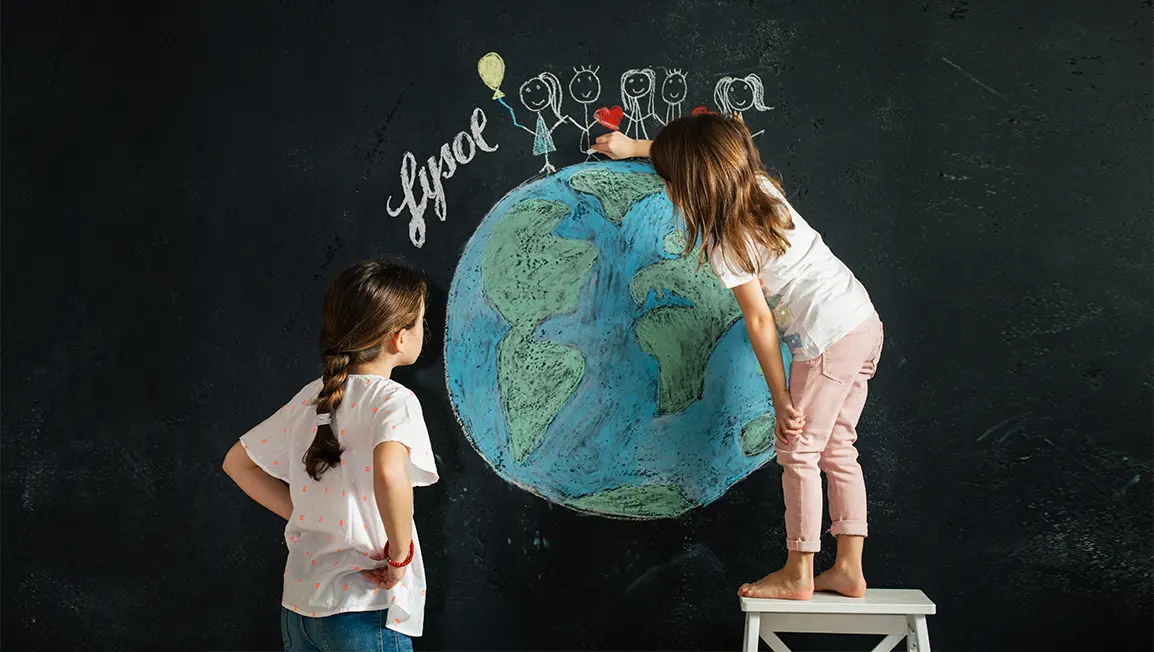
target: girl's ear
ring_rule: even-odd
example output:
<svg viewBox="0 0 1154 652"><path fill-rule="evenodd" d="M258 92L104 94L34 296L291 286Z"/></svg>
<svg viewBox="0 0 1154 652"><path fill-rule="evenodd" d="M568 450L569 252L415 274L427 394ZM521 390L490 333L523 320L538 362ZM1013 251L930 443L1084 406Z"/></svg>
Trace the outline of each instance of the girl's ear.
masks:
<svg viewBox="0 0 1154 652"><path fill-rule="evenodd" d="M401 351L404 340L405 329L401 329L395 333L386 337L384 341L384 345L387 352L391 354L399 353Z"/></svg>

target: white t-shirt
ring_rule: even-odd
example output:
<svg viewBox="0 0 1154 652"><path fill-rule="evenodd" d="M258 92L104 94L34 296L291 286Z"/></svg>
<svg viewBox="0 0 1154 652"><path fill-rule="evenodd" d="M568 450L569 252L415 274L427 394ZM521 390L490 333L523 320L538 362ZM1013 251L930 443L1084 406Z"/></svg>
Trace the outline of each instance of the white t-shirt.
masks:
<svg viewBox="0 0 1154 652"><path fill-rule="evenodd" d="M759 278L781 339L787 345L795 361L813 360L871 315L875 311L867 291L848 268L830 250L821 237L793 208L776 187L766 180L763 185L770 193L785 203L792 217L794 229L785 233L790 246L783 255L777 256L760 245L753 245L752 258L760 266L757 275L743 272L718 248L711 257L711 265L725 288L734 288Z"/></svg>
<svg viewBox="0 0 1154 652"><path fill-rule="evenodd" d="M282 605L306 616L320 617L347 612L388 610L388 628L410 636L421 636L423 629L426 584L421 547L414 522L412 534L415 555L400 583L390 591L378 589L358 571L386 567L387 561L374 561L365 555L383 550L387 538L374 495L373 450L381 442L398 441L409 449L408 473L413 486L428 486L439 479L420 404L412 392L388 378L370 375L351 375L345 386L344 396L333 416L332 427L344 449L341 465L325 472L319 482L308 476L302 459L315 434L315 400L323 384L319 379L303 388L290 402L240 439L250 458L267 473L288 483L293 501L293 514L284 531L289 552L284 577ZM390 550L390 557L403 560L408 551Z"/></svg>

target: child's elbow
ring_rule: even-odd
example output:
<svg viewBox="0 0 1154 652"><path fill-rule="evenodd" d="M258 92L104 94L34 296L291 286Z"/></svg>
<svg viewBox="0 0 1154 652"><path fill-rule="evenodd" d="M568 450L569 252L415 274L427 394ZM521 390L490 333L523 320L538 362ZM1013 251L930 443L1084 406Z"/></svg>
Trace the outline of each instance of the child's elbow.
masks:
<svg viewBox="0 0 1154 652"><path fill-rule="evenodd" d="M222 469L226 475L235 479L237 472L242 468L247 455L239 444L233 446L228 452L222 463Z"/></svg>
<svg viewBox="0 0 1154 652"><path fill-rule="evenodd" d="M396 490L410 486L407 470L404 464L394 464L378 464L374 470L375 480L378 486L385 490Z"/></svg>
<svg viewBox="0 0 1154 652"><path fill-rule="evenodd" d="M404 468L397 468L389 466L377 469L376 478L378 483L385 489L394 489L404 487L409 485L407 473Z"/></svg>
<svg viewBox="0 0 1154 652"><path fill-rule="evenodd" d="M773 320L771 315L758 313L753 315L746 316L745 319L747 330L751 333L761 333L775 328Z"/></svg>

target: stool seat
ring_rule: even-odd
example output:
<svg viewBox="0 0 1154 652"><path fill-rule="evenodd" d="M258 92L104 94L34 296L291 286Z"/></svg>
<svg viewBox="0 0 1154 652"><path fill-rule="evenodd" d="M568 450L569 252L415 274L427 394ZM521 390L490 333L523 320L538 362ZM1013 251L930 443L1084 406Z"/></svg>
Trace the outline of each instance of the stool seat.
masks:
<svg viewBox="0 0 1154 652"><path fill-rule="evenodd" d="M774 652L792 652L777 635L778 632L857 634L877 634L885 637L872 652L888 652L905 637L908 652L930 652L926 616L936 614L936 606L922 591L914 589L868 589L863 598L849 598L835 594L819 593L807 601L768 599L740 597L740 605L747 618L743 652L756 652L759 639L764 640Z"/></svg>

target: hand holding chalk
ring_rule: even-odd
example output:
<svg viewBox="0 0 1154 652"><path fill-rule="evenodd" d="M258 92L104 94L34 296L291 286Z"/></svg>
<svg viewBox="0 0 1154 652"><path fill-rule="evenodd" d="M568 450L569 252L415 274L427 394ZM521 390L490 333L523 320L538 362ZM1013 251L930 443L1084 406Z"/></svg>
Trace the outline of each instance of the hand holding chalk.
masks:
<svg viewBox="0 0 1154 652"><path fill-rule="evenodd" d="M597 138L595 142L587 153L601 153L615 160L626 158L648 156L651 141L645 140L634 140L617 131L612 131Z"/></svg>

